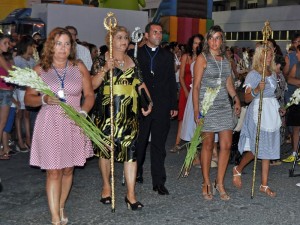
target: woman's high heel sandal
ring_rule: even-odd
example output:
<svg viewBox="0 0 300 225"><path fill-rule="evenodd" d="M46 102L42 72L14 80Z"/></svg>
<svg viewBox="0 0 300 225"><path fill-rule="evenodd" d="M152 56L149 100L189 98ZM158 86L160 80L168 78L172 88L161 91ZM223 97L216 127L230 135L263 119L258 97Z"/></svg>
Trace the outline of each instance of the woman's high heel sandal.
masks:
<svg viewBox="0 0 300 225"><path fill-rule="evenodd" d="M68 217L63 217L65 216L64 213L64 208L60 208L60 215L61 223L59 224L64 225L66 225L68 222Z"/></svg>
<svg viewBox="0 0 300 225"><path fill-rule="evenodd" d="M203 184L202 185L202 195L205 200L212 200L213 197L210 189L211 185Z"/></svg>
<svg viewBox="0 0 300 225"><path fill-rule="evenodd" d="M224 190L224 186L216 183L216 181L213 187L213 195L215 195L217 191L218 191L220 195L220 199L224 201L228 201L230 198L230 196L226 193L225 189L222 193L220 190L220 188L223 188Z"/></svg>
<svg viewBox="0 0 300 225"><path fill-rule="evenodd" d="M134 203L132 203L127 199L129 198L125 197L125 202L127 205L128 209L130 209L134 211L137 210L141 210L144 206L143 204L138 201Z"/></svg>
<svg viewBox="0 0 300 225"><path fill-rule="evenodd" d="M270 197L275 197L276 196L276 192L272 191L269 186L260 185L260 189L259 187L260 192L264 193Z"/></svg>

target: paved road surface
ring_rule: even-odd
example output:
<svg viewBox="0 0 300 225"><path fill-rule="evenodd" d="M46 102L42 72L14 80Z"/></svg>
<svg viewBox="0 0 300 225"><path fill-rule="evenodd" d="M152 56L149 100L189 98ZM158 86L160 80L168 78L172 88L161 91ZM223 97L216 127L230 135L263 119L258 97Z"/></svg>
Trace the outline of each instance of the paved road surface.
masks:
<svg viewBox="0 0 300 225"><path fill-rule="evenodd" d="M300 177L289 178L288 173L291 164L284 164L272 167L270 175L270 186L277 191L277 197L272 199L258 192L260 181L260 162L258 162L258 174L255 187L255 199L250 199L250 191L252 175L252 163L245 170L243 176L243 190L236 190L231 183L231 173L233 165L229 165L226 176L225 186L232 199L227 202L221 201L218 195L211 201L203 200L201 194L201 169L193 168L189 178L176 179L186 153L174 154L167 152L166 167L168 176L166 186L170 192L170 196L160 196L152 190L150 175L149 152L147 152L147 158L145 163L144 184L137 184L137 197L145 206L142 211L136 212L127 210L124 200L126 193L126 188L121 185L122 165L116 163L116 213L111 213L110 207L99 203L99 196L101 188L101 181L96 158L89 160L85 167L76 169L74 179L74 184L66 208L69 217L70 225L95 225L99 224L112 225L116 224L125 225L143 224L148 225L179 225L183 224L187 225L198 224L203 225L212 224L245 225L300 224L299 213L299 198L300 188L294 185L300 181ZM19 153L9 161L0 160L0 176L5 189L0 194L0 225L37 225L50 224L51 220L48 210L45 189L45 173L39 169L28 167L29 153ZM168 150L174 143L176 132L176 121L172 121L167 147ZM212 181L215 179L217 168L213 168L211 172ZM282 150L286 152L291 146L285 145ZM296 172L300 170L299 165Z"/></svg>

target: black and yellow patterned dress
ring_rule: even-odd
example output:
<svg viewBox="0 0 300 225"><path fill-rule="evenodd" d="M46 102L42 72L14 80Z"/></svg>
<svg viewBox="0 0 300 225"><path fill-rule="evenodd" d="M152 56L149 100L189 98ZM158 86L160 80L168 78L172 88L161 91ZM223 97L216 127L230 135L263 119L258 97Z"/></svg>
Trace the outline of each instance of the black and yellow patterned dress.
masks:
<svg viewBox="0 0 300 225"><path fill-rule="evenodd" d="M132 68L128 68L125 72L116 67L113 71L113 78L114 84L113 88L114 104L114 123L115 161L121 162L136 161L136 144L138 133L138 116L139 112L138 99L138 86L143 83L140 71L135 60L134 61L136 66ZM104 80L97 93L94 109L93 110L94 122L105 135L110 136L111 129L110 122L110 92L109 71L105 76ZM105 157L100 151L96 149L96 155L105 158ZM105 63L104 60L100 60L98 66L102 67Z"/></svg>

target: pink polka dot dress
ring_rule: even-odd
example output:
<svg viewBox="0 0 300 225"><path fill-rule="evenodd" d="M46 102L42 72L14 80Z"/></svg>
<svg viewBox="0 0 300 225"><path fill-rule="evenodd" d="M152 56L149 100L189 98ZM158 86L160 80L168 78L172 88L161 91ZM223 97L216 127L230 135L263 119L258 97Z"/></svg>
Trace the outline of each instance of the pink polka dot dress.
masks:
<svg viewBox="0 0 300 225"><path fill-rule="evenodd" d="M83 166L88 158L93 156L93 151L91 141L84 135L82 130L71 120L64 113L63 109L57 105L43 105L39 112L35 123L30 158L30 165L39 167L46 170L53 169L59 169L76 166ZM65 84L64 90L66 98L66 102L71 105L77 110L80 111L80 101L82 93L82 76L79 70L78 66L70 66L70 63L66 68ZM61 83L54 69L50 68L47 72L41 70L40 75L43 80L51 89L56 94L61 87ZM62 76L65 70L65 68L55 70Z"/></svg>

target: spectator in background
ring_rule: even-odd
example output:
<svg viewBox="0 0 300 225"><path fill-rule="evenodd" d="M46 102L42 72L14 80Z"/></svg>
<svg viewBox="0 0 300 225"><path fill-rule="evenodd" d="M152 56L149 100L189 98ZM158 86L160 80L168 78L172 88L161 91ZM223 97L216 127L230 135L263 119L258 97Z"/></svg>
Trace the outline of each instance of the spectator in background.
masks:
<svg viewBox="0 0 300 225"><path fill-rule="evenodd" d="M18 86L16 90L17 99L20 103L20 110L17 111L15 121L16 130L19 150L22 152L26 152L30 149L31 145L30 118L30 113L25 107L24 99L26 87ZM17 67L24 68L32 68L37 64L33 57L34 45L34 40L31 36L27 35L28 36L23 36L17 46L17 55L14 59L14 63ZM26 128L25 129L25 141L24 143L22 132L22 127Z"/></svg>
<svg viewBox="0 0 300 225"><path fill-rule="evenodd" d="M17 52L17 48L16 44L17 46L17 41L11 36L10 35L9 49L7 53L4 54L10 54L11 59L12 58L16 56Z"/></svg>
<svg viewBox="0 0 300 225"><path fill-rule="evenodd" d="M294 73L296 72L296 66L292 74L291 73L292 77L290 80L290 72L293 67L299 60L299 51L298 46L300 46L300 33L295 33L295 34L291 40L294 51L293 51L285 56L285 61L286 65L283 69L283 73L286 80L288 84L287 86L287 90L285 93L285 103L287 103L294 92L298 87L294 81L298 78L298 74ZM299 139L299 133L300 127L298 126L294 126L290 125L290 129L292 130L292 141L293 151L290 156L289 156L281 161L288 163L293 162L294 162L298 145ZM297 108L298 107L294 107L290 109L289 110L287 114L287 126L289 126L288 117L289 117L289 113L293 108ZM291 121L291 123L293 123L294 124L295 123Z"/></svg>
<svg viewBox="0 0 300 225"><path fill-rule="evenodd" d="M186 53L186 45L184 44L179 44L179 48L181 51L181 53L182 55Z"/></svg>
<svg viewBox="0 0 300 225"><path fill-rule="evenodd" d="M84 64L87 67L88 71L91 71L92 64L93 64L90 52L87 48L82 45L81 45L76 42L77 41L78 33L77 29L73 26L66 26L65 28L71 33L73 41L76 43L76 55L77 59L80 59Z"/></svg>
<svg viewBox="0 0 300 225"><path fill-rule="evenodd" d="M38 32L34 32L32 35L32 37L37 44L38 42L39 44L40 40L42 40L42 37L40 33Z"/></svg>
<svg viewBox="0 0 300 225"><path fill-rule="evenodd" d="M279 55L283 56L283 54L280 47L276 42L274 39L268 39L268 41L272 43L274 50L275 55Z"/></svg>
<svg viewBox="0 0 300 225"><path fill-rule="evenodd" d="M16 94L16 88L14 88L13 91L12 103L10 109L8 118L6 122L6 124L3 131L2 143L3 145L3 151L9 153L9 155L13 155L17 153L17 149L15 150L10 148L16 143L11 139L11 134L12 128L14 124L15 119L16 109L20 107L20 103L15 99L17 99ZM4 52L3 55L6 61L10 63L8 64L14 65L13 57L13 53L12 52L8 50L8 52Z"/></svg>
<svg viewBox="0 0 300 225"><path fill-rule="evenodd" d="M233 80L235 83L235 87L239 86L242 83L239 83L240 78L240 74L237 71L237 66L234 60L232 49L228 47L226 47L226 56L229 62L230 62L231 70L231 74L233 78ZM237 81L237 85L236 83Z"/></svg>
<svg viewBox="0 0 300 225"><path fill-rule="evenodd" d="M181 56L181 52L179 48L179 46L177 42L172 42L168 45L170 46L170 50L174 55L174 62L175 70L176 82L178 85L178 91L180 87L179 76L180 62Z"/></svg>
<svg viewBox="0 0 300 225"><path fill-rule="evenodd" d="M180 145L181 137L180 139L182 123L185 109L187 100L191 87L192 81L191 64L196 60L197 56L201 53L203 44L204 37L200 34L196 34L189 38L187 45L187 51L181 58L179 77L180 83L179 101L178 106L178 125L177 134L174 147L169 151L173 153L180 151L181 147Z"/></svg>
<svg viewBox="0 0 300 225"><path fill-rule="evenodd" d="M101 47L100 45L99 52L99 56L105 55L105 54L108 50L108 49L107 45L102 45Z"/></svg>
<svg viewBox="0 0 300 225"><path fill-rule="evenodd" d="M275 91L275 94L281 108L285 107L284 94L287 88L287 84L283 74L282 71L285 65L285 60L283 56L281 55L275 55L275 60L276 68L275 70L277 82L277 87ZM280 143L281 145L284 143L285 139L286 132L285 131L286 126L285 115L281 115L281 120L280 137ZM275 159L277 160L272 160L270 161L270 165L280 165L281 163L280 159Z"/></svg>
<svg viewBox="0 0 300 225"><path fill-rule="evenodd" d="M249 60L248 49L244 47L242 49L242 58L244 62L246 68L249 69Z"/></svg>
<svg viewBox="0 0 300 225"><path fill-rule="evenodd" d="M298 104L294 104L288 108L287 115L286 114L287 120L287 124L285 125L293 127L292 128L292 144L293 150L292 154L288 157L282 160L282 161L287 163L294 162L299 142L300 122L300 105ZM297 46L296 56L298 61L294 64L289 73L287 78L288 88L293 87L294 91L295 90L300 87L300 45Z"/></svg>
<svg viewBox="0 0 300 225"><path fill-rule="evenodd" d="M237 65L241 59L240 54L240 48L237 46L233 46L232 48L233 56L234 59L236 63Z"/></svg>
<svg viewBox="0 0 300 225"><path fill-rule="evenodd" d="M89 45L88 43L88 46L93 63L94 61L98 56L99 54L98 49L96 45L90 43Z"/></svg>
<svg viewBox="0 0 300 225"><path fill-rule="evenodd" d="M5 82L1 77L0 79L0 142L2 142L3 135L3 131L7 121L9 115L10 107L12 103L13 87ZM8 52L9 48L10 37L4 34L0 33L0 76L8 76L8 71L12 69L12 63L3 56L3 53ZM0 160L8 160L10 156L8 150L4 151L2 148L0 151Z"/></svg>

